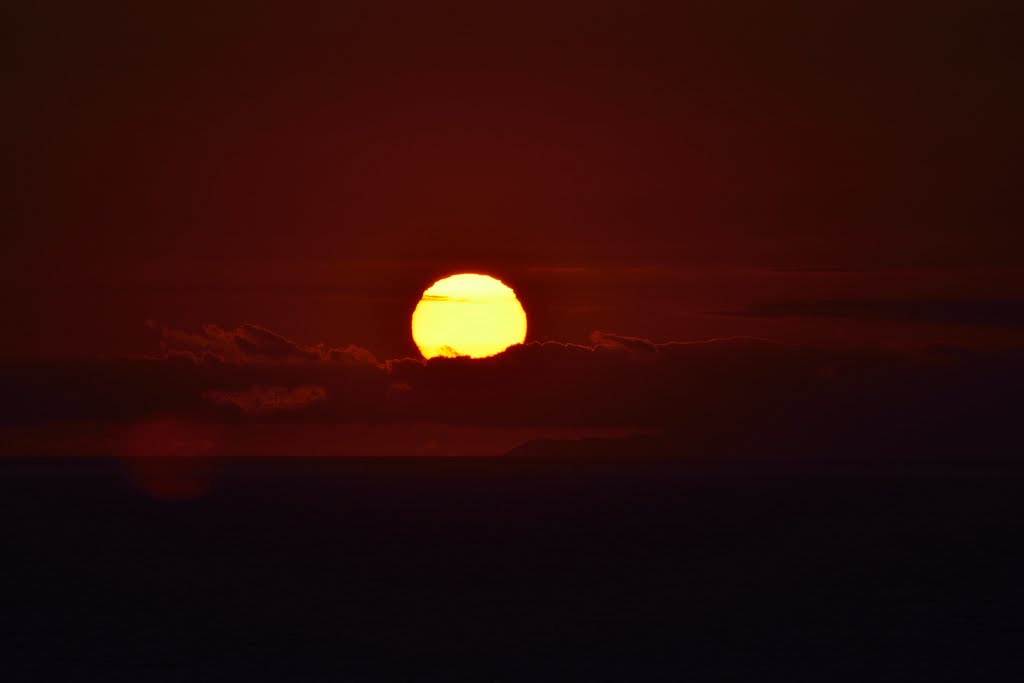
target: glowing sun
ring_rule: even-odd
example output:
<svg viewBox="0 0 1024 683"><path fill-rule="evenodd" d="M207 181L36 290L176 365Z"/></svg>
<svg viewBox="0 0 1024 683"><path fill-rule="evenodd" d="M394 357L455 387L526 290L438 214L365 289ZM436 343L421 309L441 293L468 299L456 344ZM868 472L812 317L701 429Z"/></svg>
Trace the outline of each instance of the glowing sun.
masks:
<svg viewBox="0 0 1024 683"><path fill-rule="evenodd" d="M524 342L526 334L526 316L523 308L512 289L500 281L490 276L468 273L455 275L437 281L424 292L412 316L412 332L414 341L425 358L441 356L467 356L479 358L495 355L512 345Z"/></svg>

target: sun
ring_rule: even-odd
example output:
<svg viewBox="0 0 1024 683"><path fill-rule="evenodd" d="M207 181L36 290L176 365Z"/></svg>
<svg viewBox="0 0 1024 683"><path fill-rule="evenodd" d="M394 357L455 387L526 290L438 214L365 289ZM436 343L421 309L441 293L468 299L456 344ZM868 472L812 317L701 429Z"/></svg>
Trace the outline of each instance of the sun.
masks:
<svg viewBox="0 0 1024 683"><path fill-rule="evenodd" d="M526 316L523 308L512 289L499 280L487 275L464 273L438 280L425 291L413 314L411 323L413 339L424 358L466 356L477 358L492 356L515 344L524 342L526 334Z"/></svg>

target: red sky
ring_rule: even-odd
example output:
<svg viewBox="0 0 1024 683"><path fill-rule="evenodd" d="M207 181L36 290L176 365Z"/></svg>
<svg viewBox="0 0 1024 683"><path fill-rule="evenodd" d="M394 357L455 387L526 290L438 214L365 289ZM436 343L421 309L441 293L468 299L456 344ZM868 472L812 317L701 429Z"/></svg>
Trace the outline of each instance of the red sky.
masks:
<svg viewBox="0 0 1024 683"><path fill-rule="evenodd" d="M1012 3L816 2L784 3L601 3L369 5L334 3L255 9L248 3L22 3L11 12L5 51L6 186L0 296L8 323L0 343L0 358L22 377L29 363L164 354L159 329L198 333L208 324L229 331L256 324L299 346L360 347L381 361L415 355L407 320L423 288L442 276L465 270L491 273L516 288L529 316L528 341L590 345L595 330L664 343L746 335L828 349L920 347L938 343L1005 352L1024 343L1024 248L1018 192L1022 110Z"/></svg>
<svg viewBox="0 0 1024 683"><path fill-rule="evenodd" d="M1 347L7 356L140 351L147 348L145 319L181 327L258 322L301 340L360 344L387 358L411 353L406 317L425 284L458 269L484 270L515 284L531 314L531 338L582 341L596 328L666 340L749 333L832 340L860 333L841 323L778 325L701 314L768 301L831 299L1013 299L1021 296L1020 205L1010 179L1019 165L1021 107L1008 10L988 3L678 3L668 7L607 3L412 8L320 7L257 11L245 5L58 3L17 7L9 63L7 144L13 188L4 240L4 305L16 321Z"/></svg>

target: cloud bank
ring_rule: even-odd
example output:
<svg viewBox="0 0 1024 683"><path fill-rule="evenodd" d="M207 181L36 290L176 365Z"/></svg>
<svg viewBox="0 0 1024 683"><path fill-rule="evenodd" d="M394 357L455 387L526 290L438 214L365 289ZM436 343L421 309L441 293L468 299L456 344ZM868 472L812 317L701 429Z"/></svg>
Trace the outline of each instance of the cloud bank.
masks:
<svg viewBox="0 0 1024 683"><path fill-rule="evenodd" d="M196 333L159 327L160 352L147 356L17 366L3 370L10 407L2 416L4 433L56 424L132 425L169 417L192 424L231 425L238 429L259 425L388 425L433 424L464 428L563 430L633 430L670 435L670 448L683 452L743 449L810 451L847 448L892 449L936 442L980 443L1010 433L1013 407L1019 404L1023 363L1021 353L972 352L937 345L910 349L837 350L795 347L753 338L658 343L641 338L596 331L587 345L532 341L486 359L451 358L378 360L364 348L300 344L262 326L247 324L231 330L209 325ZM14 454L13 440L2 451Z"/></svg>

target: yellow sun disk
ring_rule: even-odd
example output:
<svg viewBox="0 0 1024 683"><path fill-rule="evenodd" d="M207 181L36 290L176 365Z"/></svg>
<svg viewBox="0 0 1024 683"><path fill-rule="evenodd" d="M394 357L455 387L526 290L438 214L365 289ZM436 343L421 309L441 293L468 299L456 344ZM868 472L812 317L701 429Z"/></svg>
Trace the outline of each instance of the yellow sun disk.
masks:
<svg viewBox="0 0 1024 683"><path fill-rule="evenodd" d="M495 355L512 345L524 342L526 334L526 318L525 313L513 290L497 279L480 274L459 274L438 281L425 291L412 316L412 332L415 343L425 358L462 355L479 358Z"/></svg>

